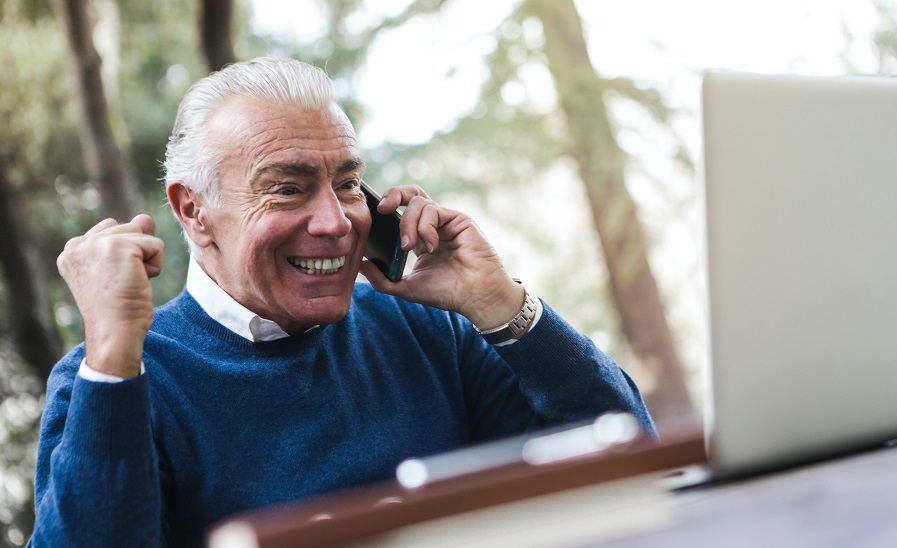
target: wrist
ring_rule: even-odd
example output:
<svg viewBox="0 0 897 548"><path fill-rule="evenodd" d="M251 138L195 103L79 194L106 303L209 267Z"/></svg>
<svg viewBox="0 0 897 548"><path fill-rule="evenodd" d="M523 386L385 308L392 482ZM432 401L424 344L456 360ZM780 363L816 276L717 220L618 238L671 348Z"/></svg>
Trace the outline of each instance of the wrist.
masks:
<svg viewBox="0 0 897 548"><path fill-rule="evenodd" d="M488 331L502 326L513 320L516 315L520 310L525 298L525 291L524 286L508 276L506 282L502 284L501 289L492 291L488 299L479 299L475 308L462 313L480 331Z"/></svg>
<svg viewBox="0 0 897 548"><path fill-rule="evenodd" d="M119 343L104 344L92 337L87 336L85 342L85 361L91 369L99 373L125 379L137 376L141 373L142 353L142 344L136 348L132 345L123 345Z"/></svg>
<svg viewBox="0 0 897 548"><path fill-rule="evenodd" d="M518 306L515 315L507 322L492 328L480 328L476 323L474 325L487 342L494 345L500 345L509 344L522 338L534 326L541 309L540 304L536 298L531 295L519 279L513 279L523 291L523 297L522 304Z"/></svg>

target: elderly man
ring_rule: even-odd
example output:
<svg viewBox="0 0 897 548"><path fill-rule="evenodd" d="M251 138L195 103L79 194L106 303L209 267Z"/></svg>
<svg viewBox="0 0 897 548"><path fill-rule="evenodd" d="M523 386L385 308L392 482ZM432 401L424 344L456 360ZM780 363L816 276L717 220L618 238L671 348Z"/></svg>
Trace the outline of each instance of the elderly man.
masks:
<svg viewBox="0 0 897 548"><path fill-rule="evenodd" d="M402 186L387 190L378 208L384 214L405 207L400 227L403 247L420 255L411 273L393 283L362 257L372 220L360 187L364 169L350 121L335 103L332 83L321 70L293 60L264 58L228 67L194 84L181 104L166 155L166 192L192 251L185 292L154 311L149 280L162 269L164 249L150 217L141 214L126 224L107 219L67 244L57 263L83 314L86 341L59 362L49 382L37 465L35 546L187 546L200 544L206 526L234 512L386 479L402 459L436 453L483 440L618 411L632 412L653 435L653 424L631 379L610 359L507 274L495 252L468 216L437 205L418 187ZM503 329L513 319L525 325L521 333ZM355 283L359 271L371 284Z"/></svg>

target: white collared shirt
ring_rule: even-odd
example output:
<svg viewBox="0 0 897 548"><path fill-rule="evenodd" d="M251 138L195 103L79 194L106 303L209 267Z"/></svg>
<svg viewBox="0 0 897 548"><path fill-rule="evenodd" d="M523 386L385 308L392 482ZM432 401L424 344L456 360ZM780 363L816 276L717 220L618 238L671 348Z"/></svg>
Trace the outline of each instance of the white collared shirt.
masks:
<svg viewBox="0 0 897 548"><path fill-rule="evenodd" d="M275 340L289 336L276 322L262 318L240 304L212 280L195 259L190 256L186 284L186 289L208 315L213 319L235 333L251 341L258 342Z"/></svg>

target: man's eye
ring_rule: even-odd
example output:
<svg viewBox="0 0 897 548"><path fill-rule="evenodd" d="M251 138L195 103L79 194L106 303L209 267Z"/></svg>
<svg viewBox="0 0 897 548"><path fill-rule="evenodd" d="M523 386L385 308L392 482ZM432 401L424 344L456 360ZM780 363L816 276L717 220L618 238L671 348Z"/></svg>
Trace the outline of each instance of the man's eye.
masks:
<svg viewBox="0 0 897 548"><path fill-rule="evenodd" d="M340 188L344 190L353 190L359 188L360 185L358 179L353 179L343 183Z"/></svg>
<svg viewBox="0 0 897 548"><path fill-rule="evenodd" d="M294 195L298 193L298 189L292 186L284 186L276 189L276 193L280 195L286 196L290 196Z"/></svg>

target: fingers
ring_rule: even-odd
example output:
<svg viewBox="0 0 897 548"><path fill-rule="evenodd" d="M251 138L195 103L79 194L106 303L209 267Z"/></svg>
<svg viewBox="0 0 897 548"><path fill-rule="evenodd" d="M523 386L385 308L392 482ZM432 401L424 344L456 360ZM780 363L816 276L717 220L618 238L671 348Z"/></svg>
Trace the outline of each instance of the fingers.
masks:
<svg viewBox="0 0 897 548"><path fill-rule="evenodd" d="M404 277L401 281L397 282L390 281L377 267L374 263L366 260L361 263L359 273L366 278L373 288L378 292L398 297L413 302L417 302L415 298L415 285L407 283L411 276Z"/></svg>
<svg viewBox="0 0 897 548"><path fill-rule="evenodd" d="M87 231L83 236L89 236L103 231L116 226L119 224L116 220L111 218L108 218L101 221Z"/></svg>
<svg viewBox="0 0 897 548"><path fill-rule="evenodd" d="M397 211L399 207L408 205L413 198L418 197L428 200L431 199L423 189L416 185L404 185L388 189L383 195L380 203L377 208L381 213L388 214Z"/></svg>
<svg viewBox="0 0 897 548"><path fill-rule="evenodd" d="M143 254L143 262L146 273L149 278L157 277L161 273L164 263L164 243L161 239L147 235L134 242L140 247Z"/></svg>
<svg viewBox="0 0 897 548"><path fill-rule="evenodd" d="M138 214L128 223L118 223L115 219L109 218L102 220L87 231L83 236L86 237L102 233L115 233L138 232L153 236L155 233L155 224L153 218L146 214Z"/></svg>
<svg viewBox="0 0 897 548"><path fill-rule="evenodd" d="M448 212L431 199L425 191L416 185L406 185L391 188L383 196L378 208L381 213L388 214L398 210L400 206L405 206L400 225L400 231L402 235L402 246L404 250L409 251L413 250L419 254L426 251L431 253L436 250L439 244L439 229L442 223L443 212Z"/></svg>
<svg viewBox="0 0 897 548"><path fill-rule="evenodd" d="M164 260L164 242L155 236L155 221L147 214L138 214L130 223L120 223L110 218L99 222L83 235L69 239L57 260L57 265L63 276L70 270L72 261L98 260L100 255L108 255L116 249L121 250L121 261L126 254L133 254L142 262L147 276L151 278L160 275Z"/></svg>
<svg viewBox="0 0 897 548"><path fill-rule="evenodd" d="M390 287L395 284L389 280L373 263L367 260L365 260L361 263L359 272L369 281L376 291L390 294Z"/></svg>
<svg viewBox="0 0 897 548"><path fill-rule="evenodd" d="M421 241L426 247L427 251L431 253L436 250L440 239L438 230L441 225L440 220L440 207L431 201L416 200L411 202L415 207L408 206L412 211L408 224L411 225L414 221L416 215L416 231Z"/></svg>
<svg viewBox="0 0 897 548"><path fill-rule="evenodd" d="M99 244L104 247L97 249L98 253L107 253L110 261L118 261L128 260L128 257L133 257L142 262L147 277L152 278L158 276L161 272L164 260L164 242L157 237L141 233L137 234L129 232L108 234L110 240L108 244Z"/></svg>

